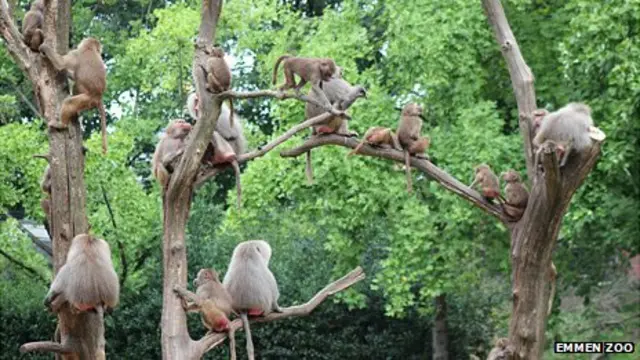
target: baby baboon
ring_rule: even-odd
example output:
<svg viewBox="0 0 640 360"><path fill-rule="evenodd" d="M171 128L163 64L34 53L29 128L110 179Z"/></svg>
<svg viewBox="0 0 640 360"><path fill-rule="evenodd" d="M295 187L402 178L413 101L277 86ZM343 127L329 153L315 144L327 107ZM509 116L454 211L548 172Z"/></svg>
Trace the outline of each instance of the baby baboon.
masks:
<svg viewBox="0 0 640 360"><path fill-rule="evenodd" d="M594 126L591 116L591 110L588 105L581 103L570 103L553 113L545 114L541 121L537 132L533 140L534 147L540 147L542 143L549 140L554 141L560 154L560 167L565 165L571 152L574 150L579 153L589 149L592 145L592 139L598 141L604 140L605 134ZM541 110L538 114L543 114ZM533 114L535 119L536 113Z"/></svg>
<svg viewBox="0 0 640 360"><path fill-rule="evenodd" d="M207 269L201 269L198 273L197 278L192 282L197 289L195 294L205 299L211 299L219 309L227 316L233 313L232 302L232 298L220 281L218 274L212 267Z"/></svg>
<svg viewBox="0 0 640 360"><path fill-rule="evenodd" d="M387 148L393 148L397 150L401 150L401 146L398 141L396 136L390 128L378 127L373 127L368 129L364 136L362 140L348 155L349 156L356 154L365 144Z"/></svg>
<svg viewBox="0 0 640 360"><path fill-rule="evenodd" d="M213 47L210 51L210 56L207 60L206 65L205 73L207 81L207 90L215 94L221 93L231 89L232 74L230 69L224 58L224 53L222 49L218 47ZM230 110L229 120L232 128L234 123L234 112L233 99L229 97L228 101Z"/></svg>
<svg viewBox="0 0 640 360"><path fill-rule="evenodd" d="M475 177L473 181L470 186L472 188L477 185L480 185L481 189L481 193L487 201L491 202L492 199L498 199L498 201L504 202L504 199L500 193L499 179L493 172L490 167L486 164L481 164L475 168Z"/></svg>
<svg viewBox="0 0 640 360"><path fill-rule="evenodd" d="M511 169L501 175L506 184L504 189L505 193L505 203L503 204L505 213L514 218L519 219L521 218L527 205L529 195L528 191L522 182L519 173L512 169Z"/></svg>
<svg viewBox="0 0 640 360"><path fill-rule="evenodd" d="M223 283L231 296L234 310L240 314L246 332L247 350L250 359L254 359L254 351L248 319L248 315L256 316L267 315L273 311L278 312L282 311L278 304L279 291L275 277L268 267L272 251L268 243L262 240L253 240L243 242L237 245L233 252L229 266L224 278Z"/></svg>
<svg viewBox="0 0 640 360"><path fill-rule="evenodd" d="M202 321L204 326L210 331L217 332L224 332L228 330L230 321L223 311L218 307L216 305L214 301L207 299L201 301L198 305L200 309Z"/></svg>
<svg viewBox="0 0 640 360"><path fill-rule="evenodd" d="M106 68L101 56L102 45L96 38L89 37L82 40L76 49L63 56L58 55L46 42L40 46L40 51L44 53L58 71L66 70L74 82L74 95L67 97L62 104L60 119L61 125L50 121L49 126L57 128L67 128L73 116L77 115L82 111L97 107L100 112L101 120L102 142L103 153L107 153L106 120L106 115L102 97L106 87Z"/></svg>
<svg viewBox="0 0 640 360"><path fill-rule="evenodd" d="M203 323L209 330L219 332L228 330L229 321L228 319L233 310L231 297L220 281L217 272L213 269L201 269L193 283L197 287L196 294L202 301L200 305L200 309L202 316Z"/></svg>
<svg viewBox="0 0 640 360"><path fill-rule="evenodd" d="M412 192L411 168L410 161L410 156L420 153L417 151L419 150L425 151L429 144L429 139L421 137L421 131L423 123L421 118L423 111L422 107L415 103L409 103L403 108L397 131L398 140L404 152L406 177L407 177L407 191Z"/></svg>
<svg viewBox="0 0 640 360"><path fill-rule="evenodd" d="M101 311L107 311L113 308L118 304L120 287L117 275L112 264L110 248L107 242L86 234L80 234L73 239L67 257L66 262L61 268L55 278L45 299L45 305L55 312L59 311L60 307L67 302L77 311L88 311L92 310Z"/></svg>
<svg viewBox="0 0 640 360"><path fill-rule="evenodd" d="M154 176L158 181L164 191L169 183L170 177L170 173L167 167L170 162L177 156L181 155L184 150L186 143L186 139L192 127L184 119L176 119L167 127L165 136L161 138L156 147L152 160L152 172Z"/></svg>
<svg viewBox="0 0 640 360"><path fill-rule="evenodd" d="M43 0L35 0L31 5L30 10L25 15L22 24L22 33L25 43L32 51L39 51L40 46L44 40L44 34L42 30L44 22L44 13L45 9Z"/></svg>
<svg viewBox="0 0 640 360"><path fill-rule="evenodd" d="M334 60L327 58L312 58L294 57L290 55L282 55L277 60L274 66L273 75L273 84L275 85L277 81L277 73L279 65L282 61L286 83L278 88L282 91L293 88L298 92L308 81L315 87L321 90L320 81L327 81L338 73L338 68ZM300 81L296 85L294 74L296 74L300 77Z"/></svg>

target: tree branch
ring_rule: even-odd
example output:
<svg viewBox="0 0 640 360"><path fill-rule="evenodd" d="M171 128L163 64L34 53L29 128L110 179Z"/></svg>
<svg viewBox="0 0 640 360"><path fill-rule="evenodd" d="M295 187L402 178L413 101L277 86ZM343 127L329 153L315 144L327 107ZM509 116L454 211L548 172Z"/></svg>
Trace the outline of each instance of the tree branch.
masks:
<svg viewBox="0 0 640 360"><path fill-rule="evenodd" d="M305 129L325 121L334 115L330 113L324 113L315 117L314 117L294 126L273 141L258 149L238 156L238 163L243 163L265 155L267 153L290 138L297 133ZM214 168L212 169L203 171L197 178L194 183L195 187L200 185L210 178L218 174L222 170L219 168Z"/></svg>
<svg viewBox="0 0 640 360"><path fill-rule="evenodd" d="M51 341L41 341L28 343L23 344L20 348L20 352L22 353L39 351L40 352L52 352L60 354L67 354L72 352L72 350L66 347L59 343Z"/></svg>
<svg viewBox="0 0 640 360"><path fill-rule="evenodd" d="M496 40L500 47L509 71L517 103L519 114L519 126L524 144L524 149L528 178L533 179L535 169L533 169L533 161L534 157L532 143L533 134L532 119L532 114L536 108L536 98L534 86L534 77L530 69L527 65L521 53L517 42L508 22L503 8L499 0L481 0L489 23L493 29Z"/></svg>
<svg viewBox="0 0 640 360"><path fill-rule="evenodd" d="M263 90L241 93L230 90L219 94L217 96L224 100L228 98L243 99L248 99L262 97L269 97L279 99L277 100L295 99L313 104L330 113L336 116L341 116L347 119L351 119L351 117L343 111L337 110L330 106L306 95L296 93L292 91L287 92L270 90Z"/></svg>
<svg viewBox="0 0 640 360"><path fill-rule="evenodd" d="M33 268L16 259L1 249L0 250L0 255L4 256L9 262L13 263L17 266L29 273L35 276L37 280L45 284L49 283L48 282L40 273Z"/></svg>
<svg viewBox="0 0 640 360"><path fill-rule="evenodd" d="M13 20L6 0L0 0L0 34L4 40L8 51L14 59L16 63L24 72L28 72L30 66L33 62L33 58L23 40L23 38Z"/></svg>
<svg viewBox="0 0 640 360"><path fill-rule="evenodd" d="M17 222L18 226L23 233L28 236L31 241L35 246L43 251L51 258L53 257L52 243L46 243L42 241L24 226L18 219L14 218ZM49 282L46 279L45 282Z"/></svg>
<svg viewBox="0 0 640 360"><path fill-rule="evenodd" d="M411 157L410 161L412 166L421 171L446 188L469 202L505 223L511 220L502 210L502 208L498 205L487 202L477 191L473 190L427 160L415 157ZM339 135L322 135L312 137L300 146L280 153L281 157L295 157L301 155L314 148L325 145L337 145L349 148L354 148L359 144L359 140L352 138ZM404 155L402 151L391 149L375 148L366 144L359 150L358 154L374 157L392 160L400 163L404 163Z"/></svg>
<svg viewBox="0 0 640 360"><path fill-rule="evenodd" d="M364 279L365 275L363 269L359 266L341 278L331 283L324 288L305 304L283 308L281 313L270 313L268 316L252 318L251 322L268 322L290 317L296 317L309 315L312 311L330 296L335 294L343 290ZM227 333L211 333L206 335L196 343L196 347L199 352L203 354L222 343L227 336ZM229 324L230 331L236 331L242 329L242 323L240 319L236 319Z"/></svg>

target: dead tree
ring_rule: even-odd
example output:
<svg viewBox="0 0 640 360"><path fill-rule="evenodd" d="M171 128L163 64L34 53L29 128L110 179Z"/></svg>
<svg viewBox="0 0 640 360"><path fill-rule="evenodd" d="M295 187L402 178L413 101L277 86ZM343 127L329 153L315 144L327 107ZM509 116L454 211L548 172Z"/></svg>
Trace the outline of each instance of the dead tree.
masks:
<svg viewBox="0 0 640 360"><path fill-rule="evenodd" d="M79 123L75 120L67 130L48 129L50 151L45 157L49 162L52 172L52 182L51 199L56 204L49 215L49 221L53 245L53 259L54 269L56 273L65 262L70 243L74 236L90 231L85 209L86 193L84 182L84 156L82 150L82 131ZM59 114L60 104L68 94L66 77L60 74L38 53L32 51L25 45L7 4L6 0L0 0L0 34L9 53L17 64L33 84L35 99L45 123L56 120ZM103 357L105 344L103 319L100 313L87 313L73 314L67 307L58 313L58 329L55 342L47 341L28 343L21 346L21 351L46 351L58 353L64 359L97 359ZM69 32L71 17L69 0L50 0L45 2L45 19L44 30L46 38L54 40L53 44L59 53L66 53L69 48Z"/></svg>
<svg viewBox="0 0 640 360"><path fill-rule="evenodd" d="M175 160L170 181L163 197L163 259L164 267L162 329L162 349L163 359L199 359L208 351L222 342L227 334L209 334L198 340L192 340L187 329L186 314L182 306L182 300L176 291L183 293L187 282L187 264L185 240L185 231L194 188L218 173L219 169L205 170L200 167L201 160L209 143L219 115L222 101L229 96L234 96L233 91L223 95L214 96L206 91L206 80L201 69L205 67L207 56L205 50L212 46L218 21L222 8L222 0L202 0L201 20L192 69L193 78L200 103L200 117L188 138L186 147L181 157ZM364 278L363 270L358 267L344 277L329 285L306 304L285 308L283 313L272 314L254 321L271 321L286 317L307 315L328 296L348 287ZM238 162L244 162L262 156L298 132L325 120L333 113L337 115L343 114L328 107L328 112L306 121L294 127L278 138L260 149L239 156ZM281 99L294 98L304 101L310 100L303 96L265 91L252 97L267 96ZM241 327L241 322L237 319L230 325L233 331Z"/></svg>
<svg viewBox="0 0 640 360"><path fill-rule="evenodd" d="M509 359L541 359L544 347L544 335L551 285L552 251L559 232L563 217L573 195L593 168L600 154L600 143L596 141L590 150L560 169L554 148L542 146L540 167L534 170L534 162L532 114L536 107L533 73L525 62L507 20L500 0L482 0L485 12L507 64L518 106L520 131L524 145L524 157L531 186L530 198L523 216L518 221L505 214L500 206L488 202L477 192L426 160L412 157L411 165L459 196L501 221L509 230L511 239L512 285L513 306L508 339L500 343ZM310 139L300 146L280 153L285 157L299 156L316 147L332 144L352 148L357 146L358 140L336 135L324 135ZM403 152L365 146L358 152L362 155L383 158L403 163Z"/></svg>

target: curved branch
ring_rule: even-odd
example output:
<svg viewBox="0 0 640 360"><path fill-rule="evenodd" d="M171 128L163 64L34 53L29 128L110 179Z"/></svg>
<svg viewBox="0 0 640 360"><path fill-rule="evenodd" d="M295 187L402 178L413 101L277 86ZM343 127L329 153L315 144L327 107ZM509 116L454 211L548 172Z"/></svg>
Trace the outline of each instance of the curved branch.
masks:
<svg viewBox="0 0 640 360"><path fill-rule="evenodd" d="M534 157L532 143L533 132L532 121L532 114L536 107L536 98L534 84L534 77L531 70L526 63L521 53L517 42L508 22L503 8L499 0L482 0L483 7L485 11L487 19L493 30L497 43L500 45L503 56L507 64L517 103L519 114L519 126L524 144L524 149L528 178L532 180L535 170L533 167L533 161Z"/></svg>
<svg viewBox="0 0 640 360"><path fill-rule="evenodd" d="M258 90L260 91L247 92L243 93L232 91L223 92L217 95L221 99L233 98L236 99L248 99L262 97L269 97L279 99L277 100L295 99L313 104L330 113L336 116L341 116L347 119L352 119L349 115L328 105L306 95L300 94L293 92L288 92L269 90Z"/></svg>
<svg viewBox="0 0 640 360"><path fill-rule="evenodd" d="M0 250L0 255L4 256L8 261L12 263L21 268L27 272L35 276L37 280L45 284L49 283L48 282L46 278L43 276L36 270L30 266L16 259L6 252L1 249Z"/></svg>
<svg viewBox="0 0 640 360"><path fill-rule="evenodd" d="M264 155L293 136L297 133L305 129L326 121L329 117L335 116L330 113L325 113L314 117L294 126L273 141L258 149L238 156L238 163L243 163ZM219 168L215 168L202 172L196 179L193 186L198 186L200 185L210 178L218 174L222 170Z"/></svg>
<svg viewBox="0 0 640 360"><path fill-rule="evenodd" d="M359 266L341 278L331 283L321 290L311 299L307 302L301 305L293 306L287 308L283 308L281 313L271 313L267 316L254 318L251 319L252 322L268 322L290 317L307 316L318 306L330 296L344 290L365 278L364 270ZM227 336L227 333L213 333L205 336L195 343L199 352L203 354L222 343ZM236 331L243 328L242 323L240 319L235 319L230 325L230 331Z"/></svg>
<svg viewBox="0 0 640 360"><path fill-rule="evenodd" d="M4 40L8 51L14 59L16 63L23 71L27 72L30 65L33 61L28 49L24 42L23 38L15 24L11 16L8 4L6 0L0 0L0 34Z"/></svg>
<svg viewBox="0 0 640 360"><path fill-rule="evenodd" d="M27 343L23 344L20 348L20 352L22 353L39 351L40 352L52 352L60 354L67 354L72 352L72 350L66 347L59 343L51 341L41 341L39 342L35 342Z"/></svg>
<svg viewBox="0 0 640 360"><path fill-rule="evenodd" d="M491 215L506 223L512 220L504 213L499 205L493 204L488 202L477 192L453 177L427 160L415 157L411 157L410 161L412 166L421 171L446 188ZM339 135L324 135L312 137L300 146L280 153L281 157L295 157L301 155L314 148L325 145L338 145L350 148L354 148L359 144L359 140L352 138ZM375 148L365 144L358 152L358 154L392 160L400 163L404 163L404 155L402 151L391 149Z"/></svg>

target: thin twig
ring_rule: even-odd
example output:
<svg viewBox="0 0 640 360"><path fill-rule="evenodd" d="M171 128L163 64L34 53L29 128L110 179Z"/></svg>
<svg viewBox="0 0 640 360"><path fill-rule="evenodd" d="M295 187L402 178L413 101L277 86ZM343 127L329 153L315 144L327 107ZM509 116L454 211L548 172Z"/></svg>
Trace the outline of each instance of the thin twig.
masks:
<svg viewBox="0 0 640 360"><path fill-rule="evenodd" d="M122 241L119 236L116 236L116 242L118 246L119 252L122 268L122 273L120 279L120 285L122 286L125 282L128 275L128 263L125 250L124 245ZM109 200L107 194L106 190L102 184L100 184L101 189L102 193L112 224L113 228L117 231L117 226L112 208Z"/></svg>
<svg viewBox="0 0 640 360"><path fill-rule="evenodd" d="M13 263L18 266L18 267L35 276L36 280L37 280L45 284L49 282L36 270L28 265L27 265L16 259L1 249L0 250L0 255L4 256L9 262Z"/></svg>

